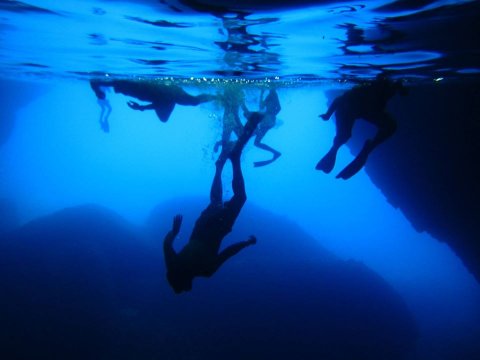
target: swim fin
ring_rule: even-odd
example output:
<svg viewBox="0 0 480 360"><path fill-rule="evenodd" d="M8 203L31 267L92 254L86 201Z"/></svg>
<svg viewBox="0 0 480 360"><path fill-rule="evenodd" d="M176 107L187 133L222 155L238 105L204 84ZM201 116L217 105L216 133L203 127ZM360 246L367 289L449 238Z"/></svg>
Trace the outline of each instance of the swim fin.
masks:
<svg viewBox="0 0 480 360"><path fill-rule="evenodd" d="M333 169L335 165L336 159L336 152L332 150L330 150L317 164L315 168L317 169L315 170L320 170L327 174L331 172Z"/></svg>
<svg viewBox="0 0 480 360"><path fill-rule="evenodd" d="M342 179L346 180L350 178L356 174L362 169L366 162L368 157L368 154L360 154L335 177L338 179Z"/></svg>
<svg viewBox="0 0 480 360"><path fill-rule="evenodd" d="M254 162L254 167L260 167L265 166L270 164L279 158L281 154L279 153L277 154L275 154L272 159L268 160Z"/></svg>

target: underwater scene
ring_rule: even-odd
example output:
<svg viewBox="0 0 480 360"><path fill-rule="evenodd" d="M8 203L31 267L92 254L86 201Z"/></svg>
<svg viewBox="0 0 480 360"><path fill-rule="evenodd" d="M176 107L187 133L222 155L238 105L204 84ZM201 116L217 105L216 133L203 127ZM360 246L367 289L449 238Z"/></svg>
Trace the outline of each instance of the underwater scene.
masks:
<svg viewBox="0 0 480 360"><path fill-rule="evenodd" d="M0 1L0 360L123 360L471 360L480 359L480 25L480 1L463 0L383 0L361 1L299 0L62 0Z"/></svg>

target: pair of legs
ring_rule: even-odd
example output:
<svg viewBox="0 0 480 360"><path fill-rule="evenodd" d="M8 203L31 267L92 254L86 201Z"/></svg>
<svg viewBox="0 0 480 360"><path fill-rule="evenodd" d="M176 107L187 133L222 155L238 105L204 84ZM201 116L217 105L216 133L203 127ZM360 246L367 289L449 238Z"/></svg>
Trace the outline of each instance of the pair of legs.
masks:
<svg viewBox="0 0 480 360"><path fill-rule="evenodd" d="M212 184L210 194L210 200L212 205L222 205L223 202L222 197L223 191L221 177L224 166L228 158L231 160L233 173L232 188L234 194L230 202L234 201L243 204L246 200L245 186L240 163L240 158L244 147L253 134L257 126L263 118L263 115L259 113L250 113L248 120L244 127L242 132L238 139L233 146L226 146L222 147L222 151L216 163L216 170Z"/></svg>
<svg viewBox="0 0 480 360"><path fill-rule="evenodd" d="M217 207L221 207L222 215L225 222L224 226L231 228L233 225L247 199L243 174L242 172L240 158L244 147L254 132L256 127L263 117L257 113L252 113L244 128L242 133L236 142L233 146L223 146L222 151L216 163L216 169L210 192L210 206ZM232 183L233 197L229 200L223 203L223 190L221 176L228 157L231 160L233 174ZM256 243L255 237L251 236L248 240L239 242L231 245L224 249L219 255L221 264L222 263L246 247Z"/></svg>
<svg viewBox="0 0 480 360"><path fill-rule="evenodd" d="M396 123L392 117L386 112L380 112L366 119L364 119L376 125L378 129L376 134L373 140L367 140L359 153L352 162L345 167L337 176L337 178L348 179L357 173L365 164L370 153L379 145L391 136L392 136L396 129ZM354 123L359 116L349 113L340 109L336 113L336 134L332 146L325 156L317 163L316 168L326 173L330 173L334 167L338 150L343 145L350 139Z"/></svg>
<svg viewBox="0 0 480 360"><path fill-rule="evenodd" d="M223 118L222 131L222 136L221 140L216 142L214 146L214 152L217 152L220 146L225 146L229 143L232 132L236 135L238 140L240 138L243 132L243 126L237 113L226 113Z"/></svg>

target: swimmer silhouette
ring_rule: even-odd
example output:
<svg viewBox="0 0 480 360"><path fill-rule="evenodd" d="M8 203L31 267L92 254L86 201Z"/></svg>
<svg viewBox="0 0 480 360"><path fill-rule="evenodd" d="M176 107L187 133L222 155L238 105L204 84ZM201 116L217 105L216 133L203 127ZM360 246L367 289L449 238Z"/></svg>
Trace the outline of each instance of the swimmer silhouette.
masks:
<svg viewBox="0 0 480 360"><path fill-rule="evenodd" d="M268 131L274 127L276 123L276 117L281 110L281 108L277 92L274 88L271 88L267 97L263 100L263 88L260 97L260 109L261 111L265 109L265 115L263 119L258 126L255 135L254 145L259 148L268 151L272 153L273 157L269 160L255 162L254 165L256 167L265 166L271 163L280 157L281 153L269 146L261 142L264 137Z"/></svg>
<svg viewBox="0 0 480 360"><path fill-rule="evenodd" d="M231 230L246 200L245 186L240 163L241 152L260 121L263 115L259 113L252 113L249 118L240 137L233 146L224 146L216 164L216 169L210 192L210 203L197 220L188 242L178 254L173 248L173 242L180 230L182 222L182 215L176 215L173 220L172 228L167 234L164 240L164 253L168 282L176 294L191 290L193 279L197 277L210 277L217 271L222 264L248 246L256 244L256 236L250 236L248 240L236 243L219 252L222 240ZM223 203L222 196L222 182L221 177L224 166L229 157L232 164L233 172L232 187L234 195L230 200Z"/></svg>
<svg viewBox="0 0 480 360"><path fill-rule="evenodd" d="M383 75L379 75L374 81L354 87L335 99L325 114L319 115L323 120L327 121L335 111L336 121L336 134L331 148L323 158L316 164L316 169L330 174L335 164L336 156L339 148L348 141L351 136L354 123L357 119L363 119L371 123L376 126L378 130L373 140L367 140L360 152L353 161L342 170L337 176L337 178L348 179L357 173L365 164L370 153L380 144L393 135L396 129L396 122L385 110L387 103L397 92L405 96L407 92L400 81L393 82Z"/></svg>
<svg viewBox="0 0 480 360"><path fill-rule="evenodd" d="M218 97L224 108L224 112L222 120L222 137L220 141L217 141L214 147L214 152L217 152L220 146L225 146L230 140L232 132L239 138L244 130L239 115L239 108L245 109L245 97L243 91L238 84L233 83L225 84L223 94Z"/></svg>
<svg viewBox="0 0 480 360"><path fill-rule="evenodd" d="M119 93L150 103L146 105L141 105L133 101L126 102L131 109L140 111L149 110L154 110L161 122L167 122L176 104L183 105L196 106L204 102L215 100L216 96L205 94L194 96L187 93L179 86L172 84L166 84L145 80L102 80L94 79L90 81L91 87L95 93L99 101L106 101L105 89L110 87L114 89L115 93ZM102 106L102 115L104 110Z"/></svg>

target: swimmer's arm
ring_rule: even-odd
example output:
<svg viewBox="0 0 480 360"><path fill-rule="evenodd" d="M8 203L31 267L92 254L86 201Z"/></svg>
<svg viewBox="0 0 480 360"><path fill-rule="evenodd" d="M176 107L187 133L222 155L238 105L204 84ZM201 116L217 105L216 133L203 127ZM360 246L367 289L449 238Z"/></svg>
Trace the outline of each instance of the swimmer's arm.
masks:
<svg viewBox="0 0 480 360"><path fill-rule="evenodd" d="M248 240L236 243L231 245L226 248L218 255L216 269L217 269L225 262L232 257L238 253L243 249L248 246L256 244L257 240L255 236L251 235Z"/></svg>
<svg viewBox="0 0 480 360"><path fill-rule="evenodd" d="M163 245L164 251L166 257L172 256L176 254L173 248L173 242L179 233L183 218L182 215L176 215L173 219L172 229L168 232L164 239Z"/></svg>
<svg viewBox="0 0 480 360"><path fill-rule="evenodd" d="M150 110L155 109L155 105L153 103L146 105L141 105L133 101L129 101L128 100L127 105L134 110L141 110L139 111Z"/></svg>
<svg viewBox="0 0 480 360"><path fill-rule="evenodd" d="M332 103L329 108L325 114L319 115L324 121L329 120L332 115L336 110L338 106L339 98L338 96Z"/></svg>

